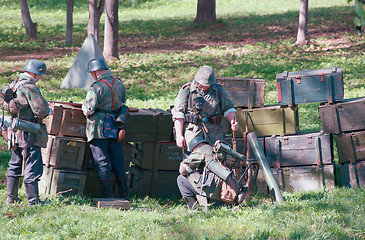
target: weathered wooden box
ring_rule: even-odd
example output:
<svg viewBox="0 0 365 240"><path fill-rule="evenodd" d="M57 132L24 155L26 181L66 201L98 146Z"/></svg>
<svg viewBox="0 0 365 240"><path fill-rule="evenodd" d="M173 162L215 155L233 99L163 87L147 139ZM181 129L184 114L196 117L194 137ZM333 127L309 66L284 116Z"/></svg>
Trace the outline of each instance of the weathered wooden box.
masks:
<svg viewBox="0 0 365 240"><path fill-rule="evenodd" d="M97 205L98 208L112 208L124 210L129 210L130 208L130 201L124 199L116 198L93 198L93 203Z"/></svg>
<svg viewBox="0 0 365 240"><path fill-rule="evenodd" d="M269 165L276 168L295 166L320 165L333 163L333 139L331 134L327 134L320 132L315 133L310 133L287 136L280 137L274 136L265 138L265 151Z"/></svg>
<svg viewBox="0 0 365 240"><path fill-rule="evenodd" d="M129 116L127 122L127 129L126 134L125 141L130 142L153 142L170 141L172 134L172 130L173 126L172 117L171 113L163 110L157 109L139 109L135 112L129 112Z"/></svg>
<svg viewBox="0 0 365 240"><path fill-rule="evenodd" d="M341 186L356 188L358 187L361 188L365 188L365 161L360 161L362 162L351 163L347 163L340 165L339 164L340 182Z"/></svg>
<svg viewBox="0 0 365 240"><path fill-rule="evenodd" d="M148 195L149 196L160 197L160 198L181 197L177 184L176 180L179 174L179 171L160 171L144 170L131 166L129 173L128 185L130 193L132 193L144 196Z"/></svg>
<svg viewBox="0 0 365 240"><path fill-rule="evenodd" d="M298 104L317 102L330 102L330 103L344 100L344 94L343 75L342 68L336 67L332 68L293 72L286 72L276 74L277 86L277 94L278 104L292 106Z"/></svg>
<svg viewBox="0 0 365 240"><path fill-rule="evenodd" d="M40 178L39 187L39 194L50 195L60 194L65 195L73 195L77 194L81 195L84 194L85 183L86 177L86 173L81 171L65 169L60 169L51 167L49 168L44 166L43 173L42 177Z"/></svg>
<svg viewBox="0 0 365 240"><path fill-rule="evenodd" d="M365 98L358 98L354 99L346 99L342 102L337 103L333 104L326 103L319 106L319 109L321 117L322 128L324 132L329 133L333 133L338 134L342 132L347 132L365 130Z"/></svg>
<svg viewBox="0 0 365 240"><path fill-rule="evenodd" d="M320 190L324 189L329 190L334 189L336 182L334 164L325 165L317 166L316 165L308 166L287 167L283 168L271 168L272 171L281 191L293 192L298 191L307 191Z"/></svg>
<svg viewBox="0 0 365 240"><path fill-rule="evenodd" d="M359 161L365 161L365 131L357 131L359 132L344 133L336 134L334 135L337 147L339 160L339 163L351 163Z"/></svg>
<svg viewBox="0 0 365 240"><path fill-rule="evenodd" d="M182 160L182 149L178 147L175 143L170 142L154 143L140 142L142 143L134 143L134 147L132 155L132 162L138 166L143 169L159 171L157 170L167 170L176 171L179 169L179 165Z"/></svg>
<svg viewBox="0 0 365 240"><path fill-rule="evenodd" d="M50 115L43 120L47 127L47 132L52 135L77 137L86 138L86 118L81 108L81 104L63 102L49 101L49 107L55 112L51 115Z"/></svg>
<svg viewBox="0 0 365 240"><path fill-rule="evenodd" d="M255 132L258 137L276 135L284 136L285 135L295 134L299 131L299 127L298 106L288 107L274 105L272 106L267 106L263 108L245 109L237 109L236 116L237 120L239 124L239 128L236 134L237 137L242 137L246 129L246 116L247 118L247 124L249 132Z"/></svg>
<svg viewBox="0 0 365 240"><path fill-rule="evenodd" d="M265 80L263 79L244 78L222 77L216 77L216 81L222 85L227 93L230 99L233 103L235 107L244 107L248 108L257 107L264 107L265 89Z"/></svg>
<svg viewBox="0 0 365 240"><path fill-rule="evenodd" d="M41 148L43 163L46 167L65 168L70 169L81 170L82 165L84 156L86 143L83 138L67 137L63 137L48 135L47 148Z"/></svg>

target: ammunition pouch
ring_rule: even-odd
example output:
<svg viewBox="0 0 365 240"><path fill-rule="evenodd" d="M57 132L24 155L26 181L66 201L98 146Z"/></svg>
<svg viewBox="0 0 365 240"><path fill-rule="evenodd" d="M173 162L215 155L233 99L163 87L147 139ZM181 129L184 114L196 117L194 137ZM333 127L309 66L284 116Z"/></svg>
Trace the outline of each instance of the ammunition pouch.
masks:
<svg viewBox="0 0 365 240"><path fill-rule="evenodd" d="M194 114L185 114L185 121L189 123L197 124L198 122L198 115Z"/></svg>
<svg viewBox="0 0 365 240"><path fill-rule="evenodd" d="M115 124L115 121L113 116L107 113L103 120L102 131L103 138L104 137L110 139L117 139L118 137L118 129Z"/></svg>
<svg viewBox="0 0 365 240"><path fill-rule="evenodd" d="M231 175L231 171L230 171L223 166L217 161L213 159L210 159L206 165L206 168L212 172L225 181L226 181L229 176Z"/></svg>
<svg viewBox="0 0 365 240"><path fill-rule="evenodd" d="M118 109L117 114L115 121L115 125L119 128L125 127L129 115L128 112L129 108L126 106L122 106L122 107Z"/></svg>

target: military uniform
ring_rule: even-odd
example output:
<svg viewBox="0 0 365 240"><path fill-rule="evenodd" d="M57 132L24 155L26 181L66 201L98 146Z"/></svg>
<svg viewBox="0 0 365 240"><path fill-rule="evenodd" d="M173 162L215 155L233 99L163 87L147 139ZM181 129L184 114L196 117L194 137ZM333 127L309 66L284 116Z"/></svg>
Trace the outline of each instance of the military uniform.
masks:
<svg viewBox="0 0 365 240"><path fill-rule="evenodd" d="M231 171L219 163L211 145L205 142L203 145L193 149L193 150L189 157L183 160L180 165L180 174L177 179L177 182L180 192L185 199L194 199L198 196L203 196L211 200L222 200L231 203L236 203L242 199L238 200L236 196L239 194L239 187L236 179L232 176ZM230 186L230 196L224 195L222 187L224 182ZM188 207L189 205L189 200L188 201Z"/></svg>
<svg viewBox="0 0 365 240"><path fill-rule="evenodd" d="M221 84L213 83L209 91L205 92L200 89L196 81L192 82L184 85L180 90L175 100L174 108L172 110L172 116L173 120L179 119L184 119L184 135L186 142L188 152L190 152L189 145L190 141L196 137L202 137L213 145L216 140L223 140L223 130L219 120L222 116L226 117L229 112L236 111L232 102ZM203 128L204 123L209 132L205 132ZM212 118L216 118L217 122L212 122Z"/></svg>
<svg viewBox="0 0 365 240"><path fill-rule="evenodd" d="M110 171L110 165L112 166L117 180L120 194L122 195L122 188L126 194L126 172L124 167L123 148L122 142L118 142L117 139L113 139L103 136L103 120L107 113L112 115L115 117L117 110L124 105L126 101L125 97L126 93L124 84L119 79L115 79L110 73L106 73L98 77L97 81L92 84L87 94L85 102L82 106L82 110L87 117L86 126L86 132L87 140L90 144L91 149L94 161L94 166L100 179L104 197L113 197L111 188ZM105 81L115 89L114 96L113 98L111 89L102 81ZM127 198L124 194L122 197Z"/></svg>
<svg viewBox="0 0 365 240"><path fill-rule="evenodd" d="M17 199L17 190L19 178L22 176L22 170L23 158L25 158L24 177L23 181L25 185L29 205L35 204L39 201L38 196L38 182L43 172L43 165L40 147L46 147L48 138L45 125L41 125L41 131L35 134L9 128L8 129L8 138L9 146L12 150L12 155L6 175L9 183L14 180L16 184L12 184L13 192L11 193L10 199ZM9 111L13 118L17 118L31 122L40 123L50 112L47 101L43 97L35 84L36 80L27 74L23 73L9 86L14 90L14 99L9 102L9 104L3 101L3 108ZM32 189L29 194L26 188L33 188L33 192ZM14 200L9 200L10 204Z"/></svg>
<svg viewBox="0 0 365 240"><path fill-rule="evenodd" d="M354 23L358 30L361 32L361 26L365 26L365 0L355 0L355 11L356 15L354 19Z"/></svg>

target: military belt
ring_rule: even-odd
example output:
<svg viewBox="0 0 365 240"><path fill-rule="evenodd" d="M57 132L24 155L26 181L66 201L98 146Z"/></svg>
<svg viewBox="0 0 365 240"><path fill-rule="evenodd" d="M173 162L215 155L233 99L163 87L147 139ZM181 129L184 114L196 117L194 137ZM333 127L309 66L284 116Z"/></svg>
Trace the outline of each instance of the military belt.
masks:
<svg viewBox="0 0 365 240"><path fill-rule="evenodd" d="M207 123L215 124L219 124L221 122L222 116L223 115L216 115L209 117L205 117L199 118L198 115L194 114L185 114L185 121L191 123L196 124L200 122Z"/></svg>
<svg viewBox="0 0 365 240"><path fill-rule="evenodd" d="M109 110L97 109L96 112L104 113L109 114L107 113L112 114L117 114L118 110Z"/></svg>

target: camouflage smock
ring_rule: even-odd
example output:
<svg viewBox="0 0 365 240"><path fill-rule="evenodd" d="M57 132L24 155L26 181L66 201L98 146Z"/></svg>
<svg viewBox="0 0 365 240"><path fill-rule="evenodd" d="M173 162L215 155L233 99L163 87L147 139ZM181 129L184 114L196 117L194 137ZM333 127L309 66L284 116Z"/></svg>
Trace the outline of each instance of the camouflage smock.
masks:
<svg viewBox="0 0 365 240"><path fill-rule="evenodd" d="M213 151L213 147L207 144L195 149L191 154L190 154L188 158L184 159L181 164L185 164L190 167L193 171L193 173L188 174L188 179L192 185L198 193L211 199L220 199L220 194L223 180L213 173L206 169L202 170L206 163L215 158Z"/></svg>
<svg viewBox="0 0 365 240"><path fill-rule="evenodd" d="M10 86L14 92L14 99L17 103L18 107L18 113L13 113L11 114L13 118L17 117L20 119L32 122L41 123L44 118L50 113L50 110L47 102L42 95L39 89L35 84L36 80L27 74L23 73L19 75L18 79L12 82ZM10 144L17 144L21 147L24 147L28 144L30 144L41 147L46 147L48 136L44 125L42 125L40 132L36 134L32 134L17 130L8 129L9 133L9 138L13 142ZM6 103L4 102L2 107L7 108Z"/></svg>
<svg viewBox="0 0 365 240"><path fill-rule="evenodd" d="M114 83L112 86L113 79L114 79L111 73L106 73L98 77L98 81L97 81L92 84L89 89L86 97L85 102L82 106L82 109L85 115L88 116L86 122L86 134L88 142L94 139L106 139L102 134L103 120L106 114L105 110L109 111L112 110L112 93L110 88L104 83L99 80L103 80L109 83L114 89L117 94L117 97L113 91L114 97L114 110L120 109L121 105L125 105L126 99L126 92L125 87L121 80L116 78Z"/></svg>
<svg viewBox="0 0 365 240"><path fill-rule="evenodd" d="M201 137L208 141L212 146L216 140L223 140L223 127L219 124L205 123L209 133L206 136L203 131L203 127L201 121L196 124L187 122L184 114L194 114L192 104L194 99L198 97L203 97L205 101L200 112L201 117L211 117L215 115L222 115L226 116L231 111L236 111L232 102L229 98L227 93L221 84L215 83L212 85L211 89L205 92L200 89L195 81L184 85L180 90L175 100L174 108L172 110L172 116L173 120L178 119L184 119L184 130L183 134L186 142L187 151L192 151L188 148L190 141L196 137Z"/></svg>

